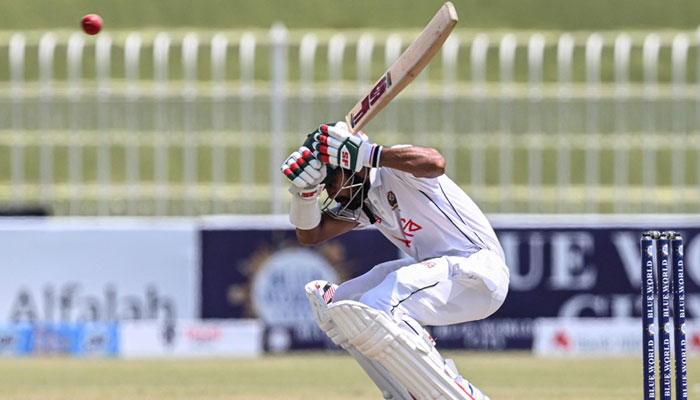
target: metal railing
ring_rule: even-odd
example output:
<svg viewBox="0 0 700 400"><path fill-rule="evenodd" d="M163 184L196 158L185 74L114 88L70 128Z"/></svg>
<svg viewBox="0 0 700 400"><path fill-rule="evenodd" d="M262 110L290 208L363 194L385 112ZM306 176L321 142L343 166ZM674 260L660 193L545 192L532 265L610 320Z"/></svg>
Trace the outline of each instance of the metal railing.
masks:
<svg viewBox="0 0 700 400"><path fill-rule="evenodd" d="M318 123L342 119L346 111L413 39L418 32L293 31L277 24L265 32L116 32L87 39L83 34L45 33L0 34L0 49L8 54L5 78L0 77L0 205L43 204L59 215L193 215L215 213L283 213L289 200L278 166ZM697 212L700 207L700 148L698 35L694 32L506 33L455 31L428 69L365 129L372 139L383 144L411 143L439 148L447 160L448 173L488 212Z"/></svg>

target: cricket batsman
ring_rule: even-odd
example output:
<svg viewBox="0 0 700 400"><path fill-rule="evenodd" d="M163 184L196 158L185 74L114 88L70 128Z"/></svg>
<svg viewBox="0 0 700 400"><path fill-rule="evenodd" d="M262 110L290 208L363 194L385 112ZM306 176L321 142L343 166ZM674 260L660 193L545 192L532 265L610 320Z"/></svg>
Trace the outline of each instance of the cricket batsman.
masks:
<svg viewBox="0 0 700 400"><path fill-rule="evenodd" d="M502 248L486 217L469 196L444 174L444 159L436 149L407 145L385 147L372 143L364 133L351 134L344 122L321 126L309 135L301 148L289 156L280 169L291 182L292 199L289 217L301 245L315 245L354 229L374 226L408 257L376 265L364 274L339 285L323 281L313 281L306 285L306 292L320 327L330 338L353 356L379 388L386 399L489 399L486 395L459 375L452 361L444 359L435 348L435 342L423 326L447 325L485 319L501 307L508 291L509 275ZM324 189L327 197L321 201Z"/></svg>

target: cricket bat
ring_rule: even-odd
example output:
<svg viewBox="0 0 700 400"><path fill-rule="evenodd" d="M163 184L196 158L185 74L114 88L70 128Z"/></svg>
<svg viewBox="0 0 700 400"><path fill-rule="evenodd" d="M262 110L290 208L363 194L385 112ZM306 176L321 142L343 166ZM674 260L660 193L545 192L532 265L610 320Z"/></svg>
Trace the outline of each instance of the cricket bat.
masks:
<svg viewBox="0 0 700 400"><path fill-rule="evenodd" d="M356 133L362 128L415 78L431 60L441 47L458 21L456 10L451 2L446 2L428 24L421 33L398 58L374 85L368 93L350 110L345 119L351 133Z"/></svg>

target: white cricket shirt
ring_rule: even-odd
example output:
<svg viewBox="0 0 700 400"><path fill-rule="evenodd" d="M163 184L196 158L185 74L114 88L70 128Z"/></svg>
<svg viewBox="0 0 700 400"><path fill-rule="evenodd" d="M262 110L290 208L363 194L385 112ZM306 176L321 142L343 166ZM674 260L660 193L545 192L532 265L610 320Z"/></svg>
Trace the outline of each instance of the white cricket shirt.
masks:
<svg viewBox="0 0 700 400"><path fill-rule="evenodd" d="M458 256L467 257L483 249L491 250L505 260L504 253L492 227L483 213L469 196L448 177L444 174L436 178L418 178L409 173L385 167L370 169L370 188L365 202L370 208L376 219L374 226L395 245L409 256L418 261L444 256ZM357 230L371 225L369 219L364 213L361 213Z"/></svg>

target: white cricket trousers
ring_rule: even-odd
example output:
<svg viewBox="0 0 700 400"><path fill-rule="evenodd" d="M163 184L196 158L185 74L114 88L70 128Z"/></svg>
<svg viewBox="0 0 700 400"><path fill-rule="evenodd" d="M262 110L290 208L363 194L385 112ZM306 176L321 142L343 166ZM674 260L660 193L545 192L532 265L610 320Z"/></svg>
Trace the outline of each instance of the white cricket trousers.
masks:
<svg viewBox="0 0 700 400"><path fill-rule="evenodd" d="M418 263L411 259L401 259L378 264L365 274L340 284L336 291L332 301L355 300L392 315L397 309L424 325L446 325L483 319L497 311L503 303L507 294L509 281L509 271L502 259L490 250L482 250L468 257L446 256L431 259Z"/></svg>

